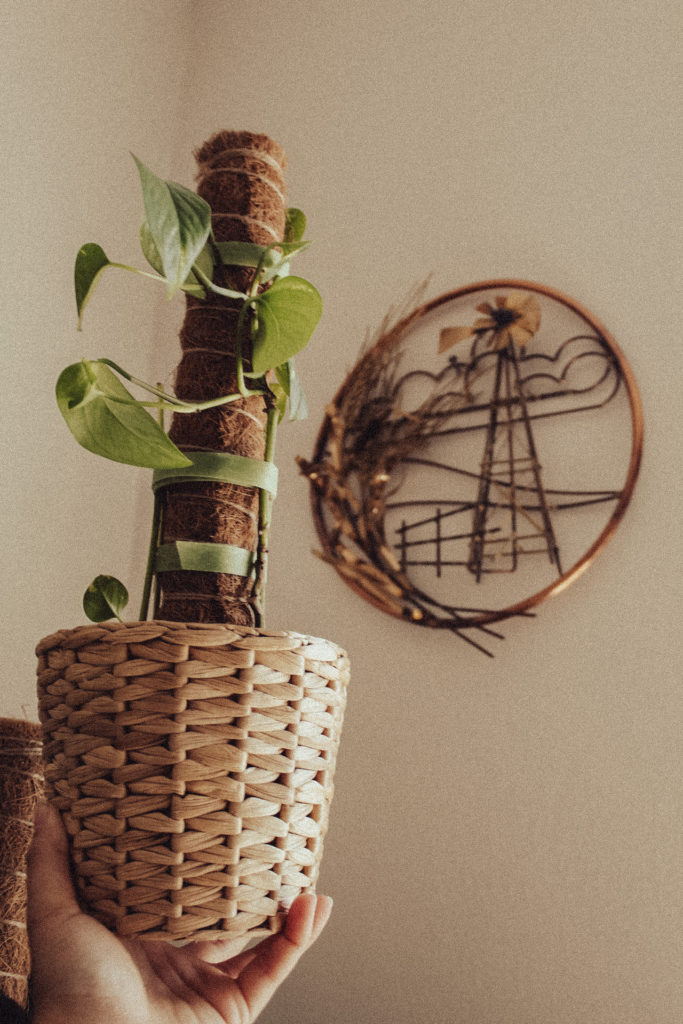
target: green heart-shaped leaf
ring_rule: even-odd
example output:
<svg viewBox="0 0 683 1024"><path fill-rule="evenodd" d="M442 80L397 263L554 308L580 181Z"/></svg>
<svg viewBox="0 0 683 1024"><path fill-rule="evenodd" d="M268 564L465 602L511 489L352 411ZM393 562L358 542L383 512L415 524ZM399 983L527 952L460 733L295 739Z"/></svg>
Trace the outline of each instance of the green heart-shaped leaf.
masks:
<svg viewBox="0 0 683 1024"><path fill-rule="evenodd" d="M81 446L94 453L117 462L149 468L169 468L189 465L190 461L177 448L146 409L127 391L113 372L101 362L84 360L63 370L56 385L57 403L70 431Z"/></svg>
<svg viewBox="0 0 683 1024"><path fill-rule="evenodd" d="M253 340L252 368L255 373L262 374L287 362L306 346L322 314L322 300L314 286L304 279L297 277L286 277L275 281L271 287L258 297L256 306L258 323Z"/></svg>
<svg viewBox="0 0 683 1024"><path fill-rule="evenodd" d="M162 272L168 283L168 296L170 297L183 286L206 242L211 228L211 213L209 205L197 194L177 183L163 180L155 175L134 156L141 180L144 207L149 230L161 262Z"/></svg>
<svg viewBox="0 0 683 1024"><path fill-rule="evenodd" d="M109 575L98 575L83 594L83 608L86 615L92 622L102 622L115 617L120 619L120 614L126 607L129 597L126 587L117 579Z"/></svg>
<svg viewBox="0 0 683 1024"><path fill-rule="evenodd" d="M76 258L74 270L74 280L78 319L78 329L81 329L83 310L89 299L96 283L102 271L111 264L103 249L97 243L86 243L79 250Z"/></svg>

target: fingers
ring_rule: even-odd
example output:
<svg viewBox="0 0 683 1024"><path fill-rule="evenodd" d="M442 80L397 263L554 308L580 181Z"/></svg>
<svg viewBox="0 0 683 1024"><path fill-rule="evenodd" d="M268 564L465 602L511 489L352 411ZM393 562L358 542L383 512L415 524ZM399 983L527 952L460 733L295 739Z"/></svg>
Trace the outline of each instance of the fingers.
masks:
<svg viewBox="0 0 683 1024"><path fill-rule="evenodd" d="M328 920L332 909L332 901L329 897L307 894L297 897L289 911L284 930L280 933L269 938L243 955L242 970L235 979L253 1019L258 1015L280 985L294 968L301 956L319 936Z"/></svg>
<svg viewBox="0 0 683 1024"><path fill-rule="evenodd" d="M75 894L70 871L67 838L58 811L47 803L40 801L36 808L34 823L34 834L29 853L27 870L28 882L27 924L30 932L36 929L46 918L54 916L71 916L80 910Z"/></svg>
<svg viewBox="0 0 683 1024"><path fill-rule="evenodd" d="M249 941L249 935L245 935L235 939L201 940L188 944L189 950L202 960L208 963L223 963L241 953L245 946Z"/></svg>
<svg viewBox="0 0 683 1024"><path fill-rule="evenodd" d="M331 897L308 894L299 897L293 904L288 914L284 931L287 939L298 946L302 946L302 952L316 940L329 919L333 903Z"/></svg>

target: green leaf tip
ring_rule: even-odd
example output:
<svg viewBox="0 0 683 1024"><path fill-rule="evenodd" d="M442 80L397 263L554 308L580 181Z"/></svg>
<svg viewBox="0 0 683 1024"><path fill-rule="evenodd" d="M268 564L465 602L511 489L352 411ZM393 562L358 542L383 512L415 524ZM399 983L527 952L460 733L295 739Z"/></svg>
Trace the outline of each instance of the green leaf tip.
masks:
<svg viewBox="0 0 683 1024"><path fill-rule="evenodd" d="M269 381L269 387L275 396L279 422L283 419L288 405L289 405L289 421L302 420L308 416L308 408L306 398L297 373L295 369L294 360L290 359L287 363L275 367L275 381Z"/></svg>
<svg viewBox="0 0 683 1024"><path fill-rule="evenodd" d="M303 237L306 227L306 217L303 211L294 207L286 209L285 234L285 242L299 242Z"/></svg>

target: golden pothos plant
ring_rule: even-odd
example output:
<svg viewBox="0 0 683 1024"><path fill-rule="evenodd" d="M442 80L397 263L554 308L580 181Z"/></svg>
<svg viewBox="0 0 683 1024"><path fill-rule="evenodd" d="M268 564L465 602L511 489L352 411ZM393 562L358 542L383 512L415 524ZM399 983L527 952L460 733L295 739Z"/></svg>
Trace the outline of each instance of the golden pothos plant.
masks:
<svg viewBox="0 0 683 1024"><path fill-rule="evenodd" d="M139 173L145 216L139 232L141 251L152 270L143 270L110 260L99 243L83 244L75 260L74 279L79 331L82 327L84 311L103 272L110 267L129 271L164 285L169 299L183 292L203 301L213 293L239 302L236 353L237 391L203 402L186 402L129 372L108 358L85 359L64 368L56 384L57 403L68 428L82 447L109 460L152 469L178 468L192 464L170 439L164 428L164 413L191 414L253 396L263 396L267 410L265 438L266 460L272 460L277 426L288 412L291 420L306 416L306 403L293 358L307 346L322 313L322 300L316 288L306 279L290 274L290 260L311 244L303 239L307 219L300 209L287 209L285 240L266 246L240 241L217 242L211 228L211 208L203 198L178 183L161 179L134 156ZM111 575L98 575L85 592L83 604L86 615L94 622L121 616L129 598L125 586ZM251 283L247 291L214 283L217 268L228 283L237 270L252 269ZM264 557L272 502L262 501L257 559ZM152 565L147 565L140 619L147 615ZM122 381L141 391L144 397L135 398ZM243 355L248 340L251 356L248 370Z"/></svg>

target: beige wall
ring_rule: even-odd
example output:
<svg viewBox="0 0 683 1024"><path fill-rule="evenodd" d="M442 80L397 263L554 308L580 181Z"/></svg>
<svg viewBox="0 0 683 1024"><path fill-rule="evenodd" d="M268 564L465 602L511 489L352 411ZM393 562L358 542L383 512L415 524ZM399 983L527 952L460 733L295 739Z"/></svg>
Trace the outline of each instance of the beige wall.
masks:
<svg viewBox="0 0 683 1024"><path fill-rule="evenodd" d="M309 422L283 430L278 457L285 479L277 508L270 590L271 623L332 637L350 648L355 672L320 887L337 901L328 931L261 1019L276 1024L675 1024L683 1018L681 883L680 417L680 78L675 77L682 20L678 0L543 2L283 3L266 6L224 2L72 3L39 4L40 16L29 20L19 5L5 19L3 277L3 562L5 657L4 714L35 716L32 646L53 628L79 623L81 590L97 571L110 571L134 582L146 543L147 481L136 471L102 464L71 445L50 397L56 373L68 360L105 354L163 378L174 368L178 315L161 300L150 311L145 284L105 282L80 336L74 330L70 265L80 243L97 239L114 258L134 259L139 203L129 149L168 177L191 183L193 148L218 127L250 128L272 134L288 151L290 200L306 209L315 246L300 265L322 291L327 311L315 344L300 362L313 410ZM433 292L490 276L520 276L552 285L578 298L612 329L634 367L646 409L646 456L635 501L614 541L583 580L541 610L537 622L507 624L505 642L493 662L452 639L400 625L363 604L309 553L316 542L293 455L310 454L322 411L371 327L432 270Z"/></svg>

